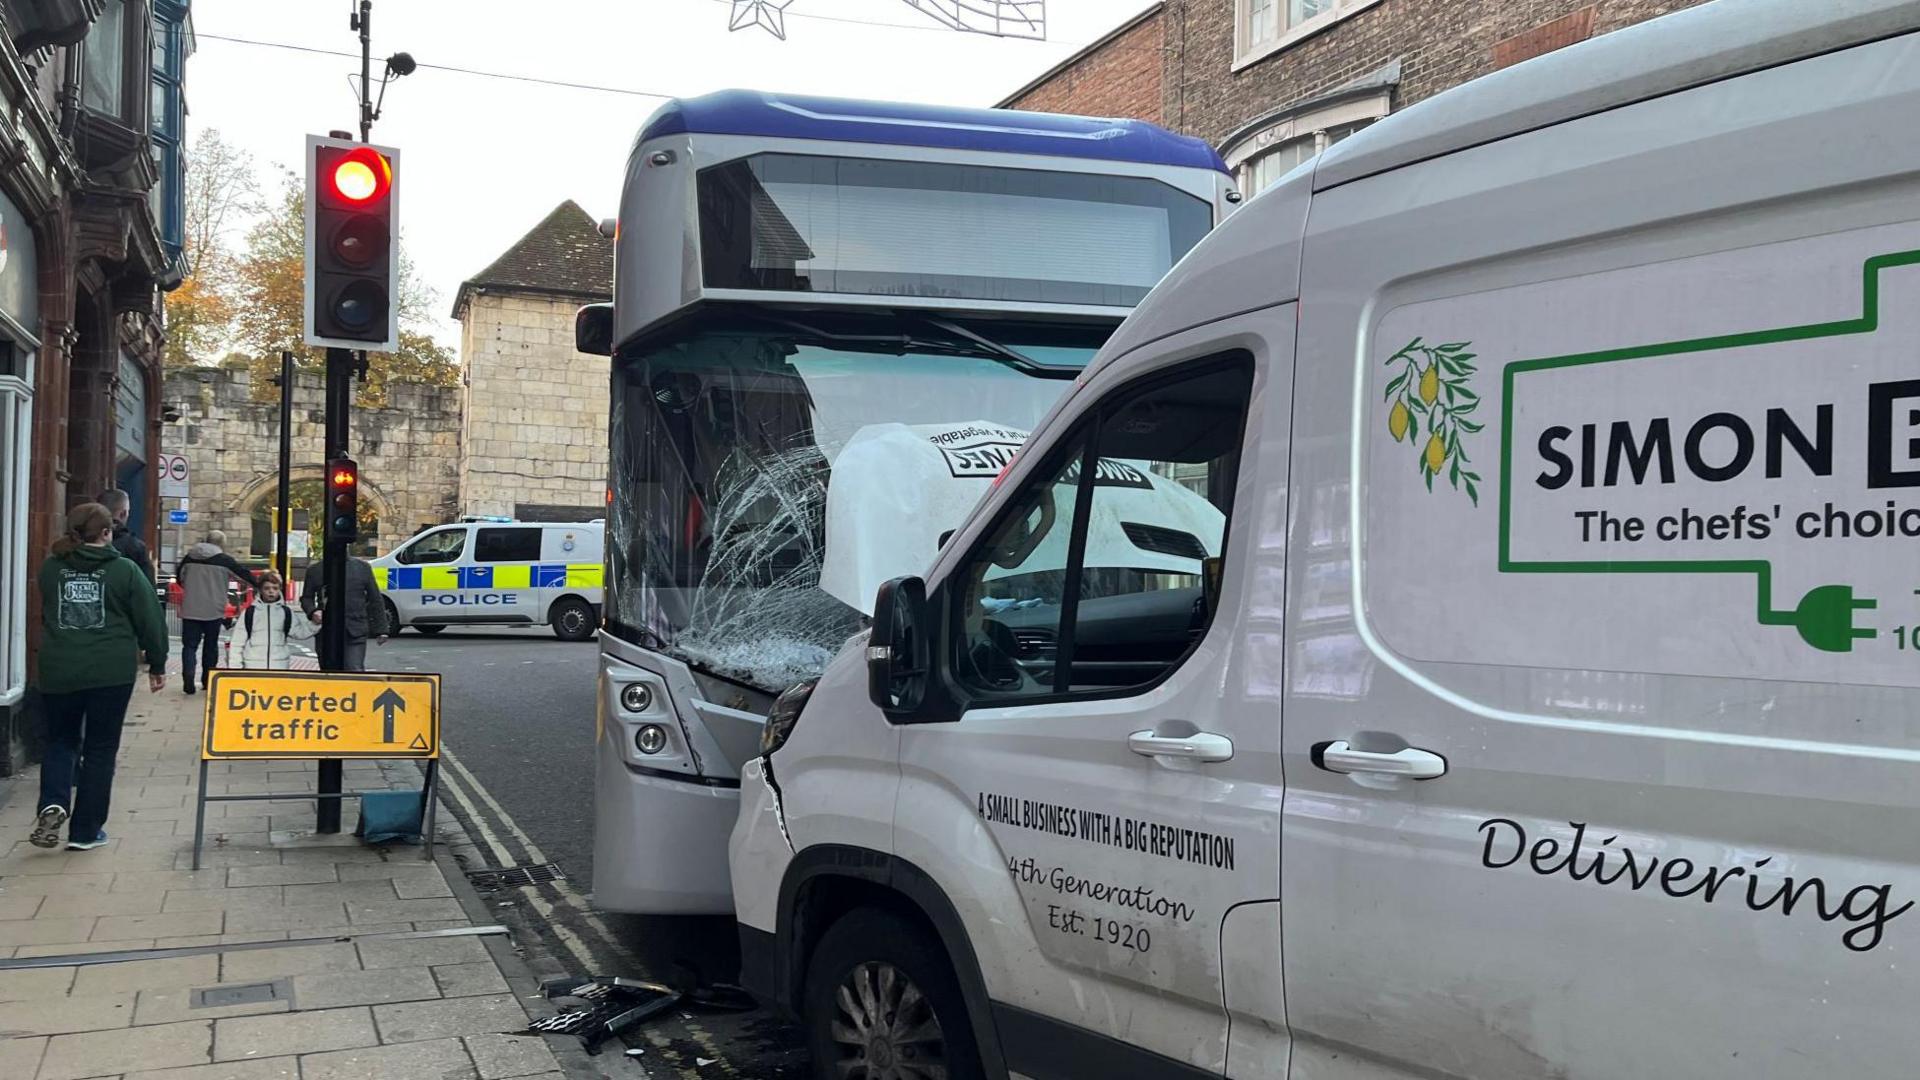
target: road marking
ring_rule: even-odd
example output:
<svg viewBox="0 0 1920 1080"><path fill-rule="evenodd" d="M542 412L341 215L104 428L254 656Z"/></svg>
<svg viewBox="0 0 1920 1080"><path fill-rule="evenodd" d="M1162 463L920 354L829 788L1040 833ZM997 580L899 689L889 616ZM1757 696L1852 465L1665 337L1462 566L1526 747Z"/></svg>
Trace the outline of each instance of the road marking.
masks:
<svg viewBox="0 0 1920 1080"><path fill-rule="evenodd" d="M458 790L462 785L468 788L496 815L498 821L524 849L529 860L540 864L550 861L531 838L477 778L443 744L441 761L459 782L445 784L487 842L501 866L514 865L514 861L474 807ZM639 968L638 959L624 947L579 893L564 880L542 883L554 890L619 958ZM582 965L583 974L593 974L597 966L584 942L559 921L552 906L538 894L537 886L526 891L527 900ZM712 1056L727 1076L740 1075L727 1055L721 1051L710 1033L691 1016L682 1013L682 1026L694 1042ZM650 1026L643 1034L656 1049L670 1049L671 1041ZM699 1075L682 1067L682 1077Z"/></svg>
<svg viewBox="0 0 1920 1080"><path fill-rule="evenodd" d="M467 817L501 866L514 866L514 859L490 828L476 807L455 783L443 782L442 786L452 800L464 810ZM591 973L596 966L591 950L569 929L553 919L553 910L536 894L530 891L527 897L541 917L547 919L555 935L587 973ZM455 764L451 755L443 748L442 764L453 765L461 774L466 772ZM546 860L535 856L540 861Z"/></svg>
<svg viewBox="0 0 1920 1080"><path fill-rule="evenodd" d="M496 817L499 823L507 829L525 850L531 862L546 863L551 861L525 831L521 829L505 809L463 764L448 753L446 762L468 787L483 801ZM585 899L565 879L548 883L562 898L567 905L579 911L583 919L609 947L623 960L637 965L637 961L599 917Z"/></svg>

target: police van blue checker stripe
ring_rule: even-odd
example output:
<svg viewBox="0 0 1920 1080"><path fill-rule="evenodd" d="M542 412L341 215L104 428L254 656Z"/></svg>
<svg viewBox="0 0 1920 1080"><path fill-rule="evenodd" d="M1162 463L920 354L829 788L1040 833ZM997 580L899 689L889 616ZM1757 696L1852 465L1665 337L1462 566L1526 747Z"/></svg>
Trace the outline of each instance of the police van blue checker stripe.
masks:
<svg viewBox="0 0 1920 1080"><path fill-rule="evenodd" d="M599 587L603 569L600 563L577 564L535 564L531 566L498 568L507 571L522 569L528 571L529 583L523 587L517 583L496 585L496 577L518 577L518 574L497 574L494 566L432 567L387 567L378 579L382 588L388 591L432 590L436 589L557 588L568 587L569 577L580 587ZM432 576L435 580L424 580L423 569L443 571Z"/></svg>

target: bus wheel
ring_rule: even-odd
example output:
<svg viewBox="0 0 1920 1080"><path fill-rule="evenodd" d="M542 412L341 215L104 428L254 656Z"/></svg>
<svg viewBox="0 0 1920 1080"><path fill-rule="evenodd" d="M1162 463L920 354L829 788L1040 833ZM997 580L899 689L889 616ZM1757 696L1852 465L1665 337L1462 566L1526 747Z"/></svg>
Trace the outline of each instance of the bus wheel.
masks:
<svg viewBox="0 0 1920 1080"><path fill-rule="evenodd" d="M921 928L881 908L862 908L845 915L824 934L809 965L801 1004L815 1076L825 1080L854 1076L879 1077L945 1077L951 1080L978 1080L983 1074L960 986L938 941Z"/></svg>
<svg viewBox="0 0 1920 1080"><path fill-rule="evenodd" d="M567 597L555 602L549 614L549 621L556 636L563 641L586 641L593 637L595 628L592 607L583 600L576 597Z"/></svg>
<svg viewBox="0 0 1920 1080"><path fill-rule="evenodd" d="M426 624L428 625L417 625L413 628L421 634L431 636L440 633L447 628L443 625Z"/></svg>

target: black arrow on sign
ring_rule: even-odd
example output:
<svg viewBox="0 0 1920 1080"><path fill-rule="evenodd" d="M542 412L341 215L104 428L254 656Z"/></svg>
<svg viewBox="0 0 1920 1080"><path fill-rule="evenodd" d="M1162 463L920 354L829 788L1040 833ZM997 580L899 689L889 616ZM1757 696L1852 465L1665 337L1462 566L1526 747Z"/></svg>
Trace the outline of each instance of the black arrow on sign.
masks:
<svg viewBox="0 0 1920 1080"><path fill-rule="evenodd" d="M371 705L383 710L383 743L395 743L395 709L402 712L406 710L405 699L389 687L374 699Z"/></svg>

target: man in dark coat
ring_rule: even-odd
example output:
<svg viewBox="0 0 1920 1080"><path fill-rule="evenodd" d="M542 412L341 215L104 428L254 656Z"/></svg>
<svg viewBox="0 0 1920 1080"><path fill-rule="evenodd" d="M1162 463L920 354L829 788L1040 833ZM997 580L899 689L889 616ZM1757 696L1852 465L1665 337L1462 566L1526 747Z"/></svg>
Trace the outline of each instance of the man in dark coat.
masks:
<svg viewBox="0 0 1920 1080"><path fill-rule="evenodd" d="M112 546L123 556L133 561L142 571L150 586L156 582L155 570L148 547L142 539L132 533L128 525L131 505L128 493L120 489L109 489L100 493L96 501L107 508L113 518Z"/></svg>
<svg viewBox="0 0 1920 1080"><path fill-rule="evenodd" d="M344 670L364 672L368 638L376 638L384 645L391 632L384 599L374 579L372 567L363 560L349 556L346 561L346 598L344 604L336 604L324 594L324 559L315 559L308 567L303 588L299 598L302 609L312 618L319 610L327 618L345 618L347 640Z"/></svg>

